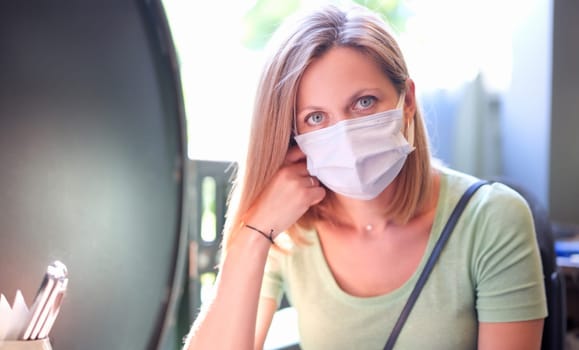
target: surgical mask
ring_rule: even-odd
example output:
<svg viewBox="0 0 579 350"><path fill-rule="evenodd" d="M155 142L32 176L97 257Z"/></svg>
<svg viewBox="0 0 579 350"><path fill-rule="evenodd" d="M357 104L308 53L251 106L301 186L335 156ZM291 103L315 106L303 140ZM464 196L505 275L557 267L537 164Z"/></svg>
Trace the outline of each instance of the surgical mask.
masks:
<svg viewBox="0 0 579 350"><path fill-rule="evenodd" d="M344 120L333 125L322 129L295 136L295 140L306 156L308 172L331 190L339 194L356 199L369 200L378 196L394 179L399 173L404 164L408 154L412 152L414 148L402 134L404 93L395 109L382 112L367 116ZM413 144L413 123L410 123L408 133Z"/></svg>

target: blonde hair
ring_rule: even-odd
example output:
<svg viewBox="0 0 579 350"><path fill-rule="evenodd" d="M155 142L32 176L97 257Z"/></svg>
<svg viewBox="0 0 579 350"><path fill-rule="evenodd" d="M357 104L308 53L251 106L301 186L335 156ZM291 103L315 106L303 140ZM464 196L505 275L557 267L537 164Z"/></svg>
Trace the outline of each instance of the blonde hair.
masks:
<svg viewBox="0 0 579 350"><path fill-rule="evenodd" d="M352 6L342 9L334 5L327 5L300 18L289 28L286 22L276 33L270 44L272 55L266 60L256 94L248 148L245 163L240 163L229 202L224 234L224 247L229 246L251 205L284 162L291 141L297 91L301 76L310 63L333 47L349 47L360 51L377 62L399 93L404 92L409 75L401 50L384 22L378 15L360 6ZM421 209L430 196L431 172L428 138L419 107L417 105L414 117L414 151L408 157L404 166L396 179L396 189L390 205L385 210L385 214L398 223L405 223ZM287 231L296 243L305 241L299 233L299 227L309 228L317 220L338 220L332 216L332 196L328 195L321 203L311 208Z"/></svg>

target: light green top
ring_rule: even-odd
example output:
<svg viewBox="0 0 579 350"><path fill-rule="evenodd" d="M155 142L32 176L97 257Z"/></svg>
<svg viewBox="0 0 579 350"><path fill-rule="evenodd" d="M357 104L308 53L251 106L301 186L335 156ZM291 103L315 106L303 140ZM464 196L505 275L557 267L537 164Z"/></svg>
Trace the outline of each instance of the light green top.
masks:
<svg viewBox="0 0 579 350"><path fill-rule="evenodd" d="M478 322L504 322L544 318L547 314L541 263L531 214L527 204L520 195L504 185L497 183L480 188L466 207L399 336L396 349L476 349ZM384 295L365 298L352 296L341 290L330 271L320 246L316 232L307 233L312 245L295 247L289 255L272 250L268 259L261 295L280 301L284 291L290 303L297 310L301 348L305 350L330 349L334 350L369 349L383 349L388 336L453 208L469 185L475 182L475 178L447 169L441 169L441 186L435 217L426 252L417 270L408 281L399 288Z"/></svg>

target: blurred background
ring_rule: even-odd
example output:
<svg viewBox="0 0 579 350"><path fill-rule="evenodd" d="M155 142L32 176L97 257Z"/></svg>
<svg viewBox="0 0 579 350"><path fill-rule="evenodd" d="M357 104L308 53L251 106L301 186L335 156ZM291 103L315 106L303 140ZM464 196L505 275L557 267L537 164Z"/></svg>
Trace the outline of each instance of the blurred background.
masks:
<svg viewBox="0 0 579 350"><path fill-rule="evenodd" d="M401 0L365 1L358 2L381 13L389 22L397 35L410 68L411 77L415 80L430 131L435 155L453 167L482 176L505 175L516 179L537 193L543 204L548 205L555 219L570 222L577 221L577 211L572 204L579 192L572 184L578 173L579 144L574 134L579 122L577 115L577 72L571 64L577 56L578 45L573 36L578 29L569 16L577 11L573 0L477 1L444 0L435 2L424 0ZM189 128L189 158L230 161L238 158L238 150L243 149L255 84L260 71L262 50L270 35L284 18L304 7L331 1L268 0L248 1L191 2L184 0L164 0L179 57Z"/></svg>

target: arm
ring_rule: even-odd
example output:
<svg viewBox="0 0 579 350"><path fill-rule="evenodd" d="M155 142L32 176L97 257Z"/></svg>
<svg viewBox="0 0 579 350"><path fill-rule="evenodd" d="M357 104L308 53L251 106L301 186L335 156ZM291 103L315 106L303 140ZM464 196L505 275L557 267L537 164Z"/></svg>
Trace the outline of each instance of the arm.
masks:
<svg viewBox="0 0 579 350"><path fill-rule="evenodd" d="M271 298L266 298L262 297L259 302L255 340L255 350L259 350L263 349L264 343L275 312L276 312L278 306L275 300Z"/></svg>
<svg viewBox="0 0 579 350"><path fill-rule="evenodd" d="M479 327L478 348L483 350L496 349L524 349L537 350L541 347L544 319L547 313L541 260L534 229L532 215L524 199L516 195L511 197L500 185L495 185L500 192L494 197L492 206L488 208L490 214L488 222L489 227L480 238L487 238L485 247L478 259L478 268L477 309L480 322Z"/></svg>
<svg viewBox="0 0 579 350"><path fill-rule="evenodd" d="M256 339L256 327L259 298L266 260L271 243L260 234L246 227L242 227L226 252L215 286L215 295L210 305L204 308L194 323L186 341L184 349L212 349L216 350L243 349L253 349L257 341L265 338L273 312L267 311L260 312L259 332ZM315 180L313 183L307 172L303 153L296 147L289 151L284 164L267 185L252 205L246 216L246 223L266 231L274 228L274 236L286 229L300 218L310 206L319 202L325 197L325 191Z"/></svg>
<svg viewBox="0 0 579 350"><path fill-rule="evenodd" d="M539 350L541 346L541 342L544 319L515 322L493 323L480 323L479 327L478 350Z"/></svg>
<svg viewBox="0 0 579 350"><path fill-rule="evenodd" d="M214 298L210 304L201 311L194 324L185 344L185 349L253 349L257 311L258 299L265 262L270 243L258 234L250 232L239 232L239 236L228 252L216 281ZM247 227L242 231L248 231Z"/></svg>

